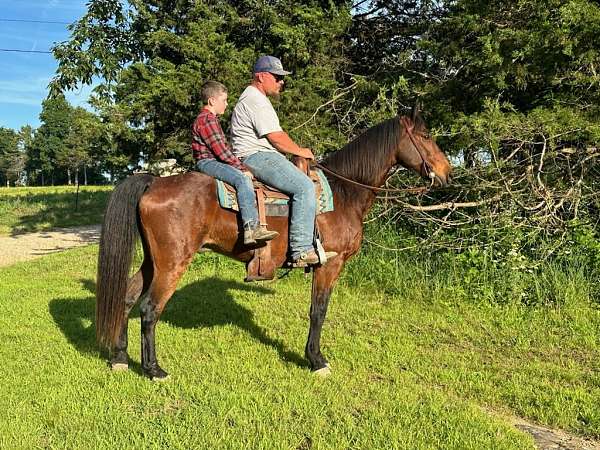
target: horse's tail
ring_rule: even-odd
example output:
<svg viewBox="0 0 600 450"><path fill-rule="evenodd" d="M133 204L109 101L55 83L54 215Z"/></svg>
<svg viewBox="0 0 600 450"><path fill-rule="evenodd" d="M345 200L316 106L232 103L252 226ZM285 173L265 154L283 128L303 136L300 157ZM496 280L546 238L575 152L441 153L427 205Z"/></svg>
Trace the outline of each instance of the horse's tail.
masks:
<svg viewBox="0 0 600 450"><path fill-rule="evenodd" d="M138 203L147 188L153 181L154 177L146 174L140 174L129 177L119 184L112 193L109 199L104 218L101 235L98 262L96 293L96 337L99 344L110 349L116 345L125 320L125 300L130 269L134 253L136 240L139 234L138 225Z"/></svg>

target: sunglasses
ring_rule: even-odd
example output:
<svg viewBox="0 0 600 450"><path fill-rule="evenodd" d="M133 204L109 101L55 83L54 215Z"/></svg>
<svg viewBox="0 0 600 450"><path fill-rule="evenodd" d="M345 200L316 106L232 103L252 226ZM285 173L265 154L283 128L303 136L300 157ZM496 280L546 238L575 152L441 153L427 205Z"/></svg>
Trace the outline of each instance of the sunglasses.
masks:
<svg viewBox="0 0 600 450"><path fill-rule="evenodd" d="M279 83L280 82L284 80L284 76L282 75L275 74L271 73L272 76L274 77L275 81Z"/></svg>

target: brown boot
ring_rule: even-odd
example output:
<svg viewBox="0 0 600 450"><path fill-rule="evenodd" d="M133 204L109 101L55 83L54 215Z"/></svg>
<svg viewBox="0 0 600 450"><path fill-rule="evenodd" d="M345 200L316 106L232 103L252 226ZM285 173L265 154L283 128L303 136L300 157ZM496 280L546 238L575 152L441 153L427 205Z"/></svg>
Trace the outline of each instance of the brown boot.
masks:
<svg viewBox="0 0 600 450"><path fill-rule="evenodd" d="M280 235L275 231L268 231L265 227L259 226L259 227L248 229L244 229L244 245L250 245L255 244L258 242L265 242L273 239Z"/></svg>
<svg viewBox="0 0 600 450"><path fill-rule="evenodd" d="M317 253L314 249L312 249L305 252L303 252L296 258L292 260L293 266L298 267L305 267L309 265L313 265L321 263L319 257ZM326 262L338 255L337 252L329 251L325 252Z"/></svg>

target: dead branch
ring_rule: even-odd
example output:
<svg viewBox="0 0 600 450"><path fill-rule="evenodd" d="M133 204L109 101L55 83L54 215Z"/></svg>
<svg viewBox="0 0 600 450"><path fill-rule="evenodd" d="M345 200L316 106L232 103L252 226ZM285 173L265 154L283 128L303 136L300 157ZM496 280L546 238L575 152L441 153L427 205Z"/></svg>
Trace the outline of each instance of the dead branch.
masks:
<svg viewBox="0 0 600 450"><path fill-rule="evenodd" d="M434 211L450 209L455 210L459 208L472 208L481 206L485 204L493 202L499 200L502 196L502 194L499 194L491 198L473 202L447 202L439 204L433 205L422 206L418 205L412 205L408 203L403 202L399 202L402 207L415 211Z"/></svg>

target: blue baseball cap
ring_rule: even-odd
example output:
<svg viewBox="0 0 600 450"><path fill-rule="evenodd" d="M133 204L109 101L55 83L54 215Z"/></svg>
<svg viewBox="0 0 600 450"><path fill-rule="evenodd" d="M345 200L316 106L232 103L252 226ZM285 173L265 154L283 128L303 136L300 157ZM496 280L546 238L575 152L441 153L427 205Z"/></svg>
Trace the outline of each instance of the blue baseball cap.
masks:
<svg viewBox="0 0 600 450"><path fill-rule="evenodd" d="M253 73L266 72L278 75L288 75L292 73L284 70L281 61L277 57L266 55L264 55L259 57L255 64L253 69Z"/></svg>

